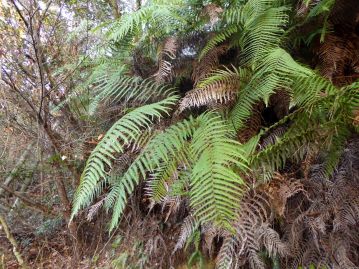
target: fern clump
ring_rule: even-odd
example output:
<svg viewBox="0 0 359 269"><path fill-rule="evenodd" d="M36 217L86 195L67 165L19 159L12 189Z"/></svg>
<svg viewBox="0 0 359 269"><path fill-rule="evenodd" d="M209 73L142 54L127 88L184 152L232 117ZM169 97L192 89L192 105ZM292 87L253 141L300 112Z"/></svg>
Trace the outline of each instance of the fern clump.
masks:
<svg viewBox="0 0 359 269"><path fill-rule="evenodd" d="M238 264L248 264L252 268L266 268L265 256L274 263L282 259L293 265L301 254L310 256L311 248L305 243L310 241L301 233L301 239L295 238L294 232L300 223L305 223L306 228L314 224L302 216L308 217L316 206L304 186L309 170L305 168L315 157L324 156L322 175L328 180L335 176L347 142L358 130L356 123L359 101L358 82L342 85L336 84L331 77L324 77L316 70L309 67L310 63L295 55L294 45L290 43L291 31L297 27L297 18L289 1L269 0L248 0L201 7L191 1L149 2L138 11L126 14L109 28L107 38L120 48L130 40L131 48L142 48L142 57L134 55L132 67L127 58L121 62L122 69L118 72L98 75L90 84L93 90L91 113L99 103L105 107L124 105L129 112L115 122L91 153L81 177L81 182L74 199L73 216L90 205L101 194L101 205L112 212L110 231L118 226L128 200L140 182L145 181L145 192L151 208L156 204L162 204L162 208L170 207L166 219L183 204L187 205L188 214L175 250L182 248L188 239L195 238L197 247L203 236L211 246L214 236L224 239L217 257L218 268L237 268ZM310 10L307 20L325 14L324 22L330 21L331 12L323 9L335 6L333 1L318 1L314 4L305 3ZM112 169L117 158L128 152L133 155L131 161L119 170ZM274 218L290 226L292 233L287 231L277 232L274 227ZM320 227L333 227L329 218L323 217ZM343 222L336 219L336 229L342 229L339 223L352 224L356 221L352 218ZM338 264L329 259L312 259L315 263ZM342 214L355 209L340 206ZM287 207L295 210L295 218L286 211ZM298 205L295 199L302 197L304 205ZM333 215L335 205L325 209ZM188 40L193 36L198 38L188 46ZM304 215L294 209L294 204L299 206ZM346 254L336 252L338 256L348 258ZM324 247L317 247L318 252L324 251ZM135 144L140 146L131 151Z"/></svg>

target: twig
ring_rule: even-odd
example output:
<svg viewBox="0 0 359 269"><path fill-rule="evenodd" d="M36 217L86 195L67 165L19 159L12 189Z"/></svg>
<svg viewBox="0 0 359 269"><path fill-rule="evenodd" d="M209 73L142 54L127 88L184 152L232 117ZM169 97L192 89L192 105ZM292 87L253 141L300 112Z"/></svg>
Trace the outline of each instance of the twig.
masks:
<svg viewBox="0 0 359 269"><path fill-rule="evenodd" d="M57 215L53 210L40 203L34 202L30 199L24 196L23 195L23 194L13 190L2 184L0 184L0 188L13 195L18 198L22 201L24 202L24 204L46 215L51 216L53 217Z"/></svg>
<svg viewBox="0 0 359 269"><path fill-rule="evenodd" d="M9 185L14 178L14 176L23 164L27 156L30 152L34 144L35 143L32 143L28 145L28 146L21 156L18 160L18 161L15 167L10 173L10 174L5 180L3 184L5 187ZM0 189L0 196L3 194L4 190Z"/></svg>
<svg viewBox="0 0 359 269"><path fill-rule="evenodd" d="M7 238L11 244L13 248L13 252L19 264L22 268L29 268L25 261L23 259L19 251L19 248L17 243L15 239L11 233L9 229L6 221L4 216L0 213L0 224L2 227L5 233Z"/></svg>

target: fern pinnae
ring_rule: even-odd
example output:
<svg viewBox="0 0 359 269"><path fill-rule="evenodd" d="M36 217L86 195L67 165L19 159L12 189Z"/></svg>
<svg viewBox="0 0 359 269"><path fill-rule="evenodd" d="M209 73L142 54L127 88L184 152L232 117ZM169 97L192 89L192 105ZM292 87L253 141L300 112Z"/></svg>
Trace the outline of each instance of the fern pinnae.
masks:
<svg viewBox="0 0 359 269"><path fill-rule="evenodd" d="M225 226L235 215L235 209L238 205L243 181L240 176L231 169L231 165L236 166L240 169L245 169L246 166L245 161L239 146L236 142L228 137L228 128L216 113L208 113L207 119L199 129L193 134L192 149L192 154L197 160L192 170L192 174L190 196L190 202L195 214L202 222L213 221L221 226Z"/></svg>
<svg viewBox="0 0 359 269"><path fill-rule="evenodd" d="M123 146L139 138L141 134L141 128L145 127L148 128L155 118L161 118L163 113L168 113L171 108L170 107L178 100L178 96L173 96L157 103L144 106L131 111L115 123L92 152L87 162L81 178L80 184L75 196L72 217L82 208L88 205L92 201L94 193L94 188L100 180L107 176L106 166L111 169L112 166L112 160L115 158L114 153L123 153Z"/></svg>
<svg viewBox="0 0 359 269"><path fill-rule="evenodd" d="M231 25L224 31L220 33L217 33L215 37L210 40L202 50L198 58L201 60L212 50L218 45L227 39L232 35L238 31L238 27L235 25Z"/></svg>
<svg viewBox="0 0 359 269"><path fill-rule="evenodd" d="M233 65L231 69L226 67L214 71L207 77L198 82L197 87L187 93L185 97L181 100L178 111L181 112L188 108L193 107L198 107L215 103L219 102L222 103L227 103L234 100L238 91L240 87L241 79L245 79L248 74L245 70L239 69L238 71Z"/></svg>
<svg viewBox="0 0 359 269"><path fill-rule="evenodd" d="M182 226L181 224L181 229L179 237L177 241L174 250L173 248L173 253L174 253L178 250L183 248L184 247L186 242L194 232L198 229L200 224L197 219L193 216L192 215L188 215L183 221Z"/></svg>
<svg viewBox="0 0 359 269"><path fill-rule="evenodd" d="M182 170L186 170L186 166L189 166L189 156L188 149L189 143L185 141L182 146L173 156L172 153L170 159L166 162L160 164L151 175L146 187L146 194L153 202L158 203L164 201L165 197L172 194L172 188L179 180L183 180L180 177L182 173L179 172Z"/></svg>
<svg viewBox="0 0 359 269"><path fill-rule="evenodd" d="M143 80L138 77L130 77L125 75L117 76L116 74L112 74L110 78L104 78L104 82L100 84L96 85L95 90L96 95L90 106L90 114L94 113L99 103L109 99L112 104L121 101L125 103L132 102L136 103L137 105L144 104L148 103L150 101L154 101L171 96L175 94L175 90L167 85L159 85L154 81L147 79Z"/></svg>
<svg viewBox="0 0 359 269"><path fill-rule="evenodd" d="M191 117L187 120L178 123L166 129L152 138L123 175L119 177L110 194L107 205L107 208L112 208L113 213L110 224L110 231L116 227L119 221L124 208L127 202L127 197L131 194L141 178L146 178L146 172L154 173L164 162L168 162L170 157L180 151L184 144L186 144L187 139L191 137L194 130L198 124L198 120Z"/></svg>
<svg viewBox="0 0 359 269"><path fill-rule="evenodd" d="M216 269L223 269L232 268L235 258L235 253L236 247L238 243L235 237L231 236L227 236L224 240L221 248L216 259Z"/></svg>

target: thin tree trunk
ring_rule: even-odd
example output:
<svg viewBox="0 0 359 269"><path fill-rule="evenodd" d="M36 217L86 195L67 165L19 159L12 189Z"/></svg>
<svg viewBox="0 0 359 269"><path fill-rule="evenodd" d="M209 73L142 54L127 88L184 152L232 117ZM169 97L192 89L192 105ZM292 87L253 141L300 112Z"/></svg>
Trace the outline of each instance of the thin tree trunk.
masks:
<svg viewBox="0 0 359 269"><path fill-rule="evenodd" d="M22 268L29 268L27 264L23 259L21 253L19 252L19 248L17 242L11 233L7 224L5 217L0 213L0 224L2 227L5 233L7 238L11 244L13 248L13 253L17 260L19 264Z"/></svg>

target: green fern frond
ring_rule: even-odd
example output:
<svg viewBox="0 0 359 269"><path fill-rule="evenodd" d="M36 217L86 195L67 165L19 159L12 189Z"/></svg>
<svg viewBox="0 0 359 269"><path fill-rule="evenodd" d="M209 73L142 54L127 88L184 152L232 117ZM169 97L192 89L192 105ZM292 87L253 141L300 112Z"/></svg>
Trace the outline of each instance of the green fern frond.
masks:
<svg viewBox="0 0 359 269"><path fill-rule="evenodd" d="M160 1L155 1L134 12L125 14L120 19L112 24L108 33L108 38L117 42L122 41L125 37L133 32L138 33L145 31L149 27L156 27L156 34L159 36L163 34L169 34L172 30L174 25L180 26L187 22L180 16L180 11L183 6L183 1L174 1L170 4L166 3L160 3ZM167 22L164 26L163 22ZM160 24L163 27L159 28Z"/></svg>
<svg viewBox="0 0 359 269"><path fill-rule="evenodd" d="M186 142L192 135L195 129L198 125L198 119L191 118L175 124L174 124L163 132L153 137L136 159L122 176L118 180L116 192L121 191L122 194L111 200L112 203L108 203L109 207L113 206L112 210L113 212L112 218L110 224L110 230L116 227L127 201L127 195L131 195L140 178L146 178L147 172L154 173L164 163L168 163L171 157L177 155Z"/></svg>
<svg viewBox="0 0 359 269"><path fill-rule="evenodd" d="M311 9L307 17L310 18L312 18L318 16L322 14L329 13L330 11L333 7L335 3L335 0L322 0L312 8Z"/></svg>
<svg viewBox="0 0 359 269"><path fill-rule="evenodd" d="M241 56L243 65L244 64L254 63L260 60L270 50L276 47L280 44L282 36L284 32L284 28L288 21L288 17L287 13L289 9L285 6L280 6L279 1L255 0L249 0L244 5L227 9L223 14L224 20L230 25L234 25L239 26L238 31L240 35L236 42L238 46L242 49Z"/></svg>
<svg viewBox="0 0 359 269"><path fill-rule="evenodd" d="M113 23L108 33L108 39L118 41L122 39L129 33L137 29L141 23L143 23L149 15L153 10L153 6L145 6L147 7L142 7L142 8L135 12L126 14L122 16L120 20Z"/></svg>
<svg viewBox="0 0 359 269"><path fill-rule="evenodd" d="M101 77L96 80L96 85L94 89L95 97L90 105L89 111L90 115L94 113L99 103L105 100L109 100L114 103L121 101L128 102L133 102L138 105L143 104L149 101L155 101L166 97L171 96L175 93L174 89L169 87L165 85L159 85L154 81L148 79L142 80L137 77L131 77L127 76L119 75L115 73L108 78L107 76Z"/></svg>
<svg viewBox="0 0 359 269"><path fill-rule="evenodd" d="M216 46L220 44L231 37L233 34L237 33L239 29L238 28L236 25L230 25L232 26L228 26L225 30L218 33L209 41L208 42L199 55L198 59L202 61L203 57L216 47Z"/></svg>
<svg viewBox="0 0 359 269"><path fill-rule="evenodd" d="M95 195L94 189L100 180L107 177L109 169L112 167L112 161L115 157L114 154L123 152L124 146L138 139L141 134L141 129L146 128L151 128L151 125L154 119L163 117L163 113L167 114L170 110L170 107L177 101L178 97L176 96L172 96L160 102L140 107L128 113L114 124L106 134L101 141L92 152L86 164L85 168L81 177L81 181L75 196L72 215L73 217L82 208L89 205Z"/></svg>
<svg viewBox="0 0 359 269"><path fill-rule="evenodd" d="M298 78L306 78L312 74L311 70L308 69L295 62L291 56L284 50L280 48L275 48L266 55L259 64L255 71L255 74L245 88L240 91L238 97L238 101L231 113L231 120L237 130L242 128L245 121L251 114L252 108L255 103L261 100L268 104L269 98L278 88L290 90L289 89L293 82L294 77Z"/></svg>
<svg viewBox="0 0 359 269"><path fill-rule="evenodd" d="M319 119L314 115L308 115L308 113L303 113L296 119L289 129L285 132L283 136L277 139L276 143L267 147L253 156L250 162L250 166L253 170L262 171L271 174L275 171L281 169L289 159L297 163L300 162L308 151L316 151L316 150L330 147L334 136L338 134L334 131L342 125L340 120L334 121L324 122L318 127L317 123Z"/></svg>
<svg viewBox="0 0 359 269"><path fill-rule="evenodd" d="M146 191L146 195L150 197L155 203L159 203L168 195L169 191L169 187L177 177L178 162L177 158L173 155L173 160L163 164L158 168L154 174L152 174L147 184Z"/></svg>
<svg viewBox="0 0 359 269"><path fill-rule="evenodd" d="M205 122L197 129L193 135L192 146L192 154L196 161L192 169L190 199L190 203L195 215L201 222L212 221L221 226L227 227L229 221L235 218L235 209L239 206L240 195L243 191L243 181L238 172L247 169L246 160L243 153L240 148L240 144L230 138L231 130L218 115L210 113L207 117ZM238 170L235 173L233 169Z"/></svg>
<svg viewBox="0 0 359 269"><path fill-rule="evenodd" d="M288 17L286 13L288 12L288 8L284 7L274 7L276 8L271 8L253 18L249 19L248 21L244 21L245 31L240 42L243 52L242 63L259 62L270 50L276 47L280 44L282 36L284 32L283 28L288 21Z"/></svg>

